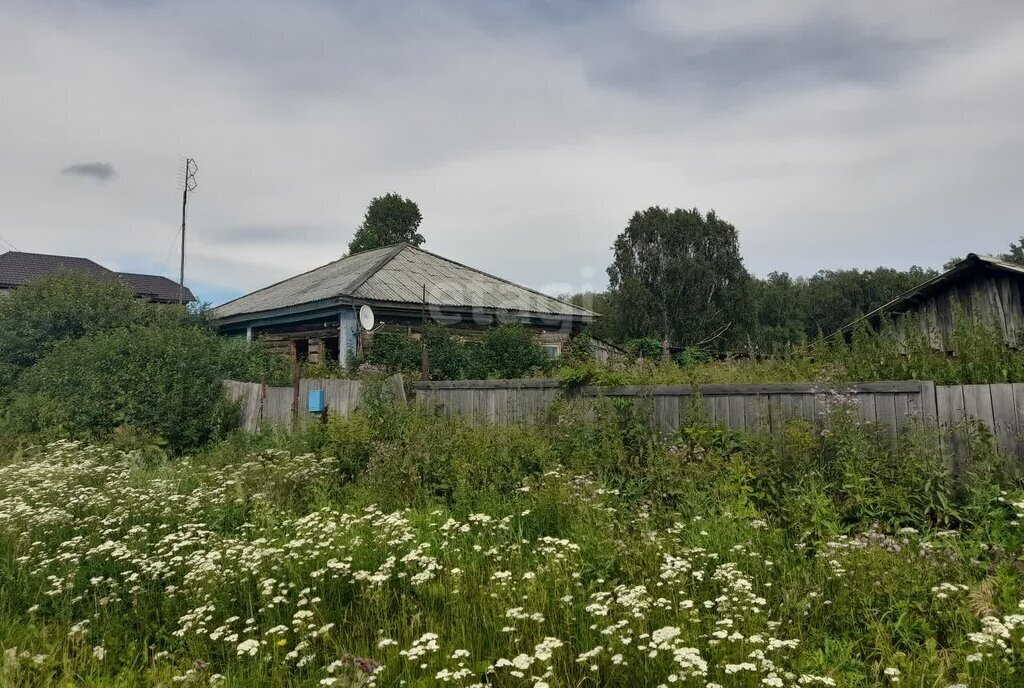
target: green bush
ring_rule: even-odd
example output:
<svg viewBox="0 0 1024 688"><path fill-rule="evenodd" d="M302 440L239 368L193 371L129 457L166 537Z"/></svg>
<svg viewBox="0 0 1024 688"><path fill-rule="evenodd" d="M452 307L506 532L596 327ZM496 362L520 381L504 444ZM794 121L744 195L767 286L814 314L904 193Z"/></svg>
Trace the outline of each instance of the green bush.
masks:
<svg viewBox="0 0 1024 688"><path fill-rule="evenodd" d="M290 366L284 358L273 356L257 343L217 337L205 315L178 307L149 304L134 298L125 285L71 273L57 273L32 282L0 301L0 430L6 434L41 432L50 436L104 437L129 444L129 427L144 450L165 446L175 451L191 449L214 436L231 411L222 400L222 380L231 379L282 385L290 383Z"/></svg>
<svg viewBox="0 0 1024 688"><path fill-rule="evenodd" d="M470 367L470 359L468 352L471 345L464 344L456 339L449 328L432 324L427 327L423 335L428 352L431 377L437 379L467 379L475 376L476 370ZM420 369L420 360L414 368Z"/></svg>
<svg viewBox="0 0 1024 688"><path fill-rule="evenodd" d="M663 346L661 341L655 338L648 337L634 339L626 342L626 350L631 356L657 360L663 356L664 351Z"/></svg>
<svg viewBox="0 0 1024 688"><path fill-rule="evenodd" d="M218 346L221 350L224 368L223 373L225 379L247 382L259 382L274 386L288 386L292 384L292 375L291 362L286 357L270 353L259 340L250 342L238 337L226 338L218 339ZM331 377L328 375L310 375L306 377Z"/></svg>
<svg viewBox="0 0 1024 688"><path fill-rule="evenodd" d="M486 331L481 346L473 351L480 359L477 366L486 372L486 377L504 378L506 379L523 377L532 372L545 372L551 367L552 361L540 346L535 343L529 331L525 326L517 324L506 324Z"/></svg>
<svg viewBox="0 0 1024 688"><path fill-rule="evenodd" d="M420 370L423 344L428 348L431 378L449 380L499 378L516 378L549 371L553 364L541 347L535 343L528 329L518 324L503 325L486 330L479 341L458 341L451 328L433 324L426 327L422 343L403 333L382 333L375 336L372 347L366 357L367 362L393 372L412 372Z"/></svg>
<svg viewBox="0 0 1024 688"><path fill-rule="evenodd" d="M421 365L422 345L404 333L392 332L382 332L374 335L372 345L366 359L369 363L394 371L418 370Z"/></svg>
<svg viewBox="0 0 1024 688"><path fill-rule="evenodd" d="M236 361L218 336L196 327L145 326L95 334L59 344L21 377L9 415L14 427L61 436L86 437L104 436L125 425L164 438L173 451L193 449L212 438L232 418L222 392L222 382Z"/></svg>
<svg viewBox="0 0 1024 688"><path fill-rule="evenodd" d="M101 280L80 273L58 272L33 281L0 300L0 392L11 389L18 376L62 341L153 320L157 317L155 309L134 298L129 288L120 282Z"/></svg>

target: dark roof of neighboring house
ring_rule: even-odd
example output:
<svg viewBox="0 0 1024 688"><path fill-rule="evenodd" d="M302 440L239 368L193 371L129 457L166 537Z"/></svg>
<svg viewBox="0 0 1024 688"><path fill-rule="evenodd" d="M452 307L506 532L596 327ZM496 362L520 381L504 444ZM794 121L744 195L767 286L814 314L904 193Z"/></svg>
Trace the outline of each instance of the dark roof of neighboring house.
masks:
<svg viewBox="0 0 1024 688"><path fill-rule="evenodd" d="M351 255L226 303L213 310L213 318L240 320L250 314L261 314L280 309L311 308L346 301L409 305L419 308L424 300L423 289L426 285L426 305L444 308L477 309L505 311L589 320L596 317L596 313L469 267L407 244L398 244Z"/></svg>
<svg viewBox="0 0 1024 688"><path fill-rule="evenodd" d="M154 275L121 272L117 274L127 282L137 296L147 296L154 300L164 302L178 302L179 288L178 283L166 277ZM184 286L183 299L186 303L196 302L196 298L188 288Z"/></svg>
<svg viewBox="0 0 1024 688"><path fill-rule="evenodd" d="M11 287L20 286L35 278L63 269L91 275L98 278L111 278L115 273L88 259L81 258L9 251L0 255L0 285Z"/></svg>
<svg viewBox="0 0 1024 688"><path fill-rule="evenodd" d="M119 279L126 282L136 296L159 302L178 302L178 285L170 279L161 276L114 272L86 258L9 251L0 255L0 288L13 288L21 286L34 279L62 270L87 274L99 279ZM185 288L183 295L185 302L192 302L196 300L191 291Z"/></svg>
<svg viewBox="0 0 1024 688"><path fill-rule="evenodd" d="M1019 277L1024 277L1024 266L1006 262L994 257L971 253L946 271L901 294L889 302L843 327L840 332L849 330L864 320L874 321L880 318L883 314L904 312L955 282L966 273L979 270L1004 272L1011 273Z"/></svg>

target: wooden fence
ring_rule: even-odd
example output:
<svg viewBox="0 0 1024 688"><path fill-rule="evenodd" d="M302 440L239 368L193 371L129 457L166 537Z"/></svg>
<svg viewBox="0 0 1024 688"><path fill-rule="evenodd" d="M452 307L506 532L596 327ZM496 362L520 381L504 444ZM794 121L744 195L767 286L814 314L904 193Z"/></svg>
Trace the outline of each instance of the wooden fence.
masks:
<svg viewBox="0 0 1024 688"><path fill-rule="evenodd" d="M828 409L839 404L851 404L863 419L897 436L916 419L941 429L954 462L967 459L966 421L975 420L990 430L1001 452L1024 461L1024 383L1010 384L938 386L933 383L916 381L862 383L831 388L813 384L780 384L677 386L622 386L566 388L558 380L528 379L415 383L415 403L428 412L464 417L486 424L536 423L544 418L557 398L607 398L629 400L649 412L653 427L666 436L701 414L704 420L738 430L779 433L788 419L802 419L820 427L826 422ZM292 428L318 421L319 415L308 412L308 391L322 388L327 412L348 415L362 402L363 386L359 380L316 379L301 381L293 387L271 387L256 383L224 382L228 398L240 402L242 427L250 431L269 424ZM402 377L394 375L387 383L392 395L405 402Z"/></svg>
<svg viewBox="0 0 1024 688"><path fill-rule="evenodd" d="M641 400L647 403L653 424L665 435L673 432L700 414L708 421L739 430L780 431L785 420L799 418L819 425L830 406L846 402L852 403L865 420L888 426L897 433L915 416L937 416L934 384L929 382L884 382L856 384L830 390L814 384L756 384L708 385L697 388L684 385L656 386L587 386L571 390L564 388L558 381L526 379L419 383L415 385L416 403L442 415L468 417L482 423L498 424L536 422L544 417L553 401L561 397L590 398L599 397Z"/></svg>
<svg viewBox="0 0 1024 688"><path fill-rule="evenodd" d="M323 389L326 412L348 416L362 401L362 383L357 380L325 379L300 380L298 387L273 387L256 383L229 381L224 382L227 398L240 403L241 413L240 425L246 430L253 431L262 426L275 425L291 429L297 424L301 427L316 421L318 417L308 411L309 391Z"/></svg>
<svg viewBox="0 0 1024 688"><path fill-rule="evenodd" d="M628 398L647 405L653 425L666 436L700 413L705 420L734 429L778 433L788 419L803 419L821 428L830 406L850 403L866 422L874 423L897 436L915 419L941 428L955 461L966 459L965 421L973 419L990 429L1001 451L1024 462L1024 384L937 386L933 383L916 381L862 383L829 388L813 384L767 384L741 385L588 387L568 391L558 381L529 379L416 383L415 400L421 407L443 415L467 417L484 424L533 423L543 418L557 397Z"/></svg>

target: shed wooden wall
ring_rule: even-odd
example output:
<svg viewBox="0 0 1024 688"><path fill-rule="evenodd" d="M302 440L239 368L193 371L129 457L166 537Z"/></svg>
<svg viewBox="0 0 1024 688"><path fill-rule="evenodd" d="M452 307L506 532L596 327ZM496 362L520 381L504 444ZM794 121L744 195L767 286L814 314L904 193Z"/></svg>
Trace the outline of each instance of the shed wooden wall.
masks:
<svg viewBox="0 0 1024 688"><path fill-rule="evenodd" d="M943 351L953 352L953 330L958 317L964 317L974 322L997 327L1004 333L1006 343L1013 348L1024 348L1024 277L997 270L972 271L904 312L917 316L932 346Z"/></svg>

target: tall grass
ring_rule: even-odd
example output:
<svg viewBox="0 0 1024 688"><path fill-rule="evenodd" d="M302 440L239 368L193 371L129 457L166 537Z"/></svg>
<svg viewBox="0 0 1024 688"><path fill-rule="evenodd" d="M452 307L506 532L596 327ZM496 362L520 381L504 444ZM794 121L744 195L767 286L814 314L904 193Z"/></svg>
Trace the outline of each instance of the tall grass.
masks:
<svg viewBox="0 0 1024 688"><path fill-rule="evenodd" d="M884 319L875 329L864 323L845 336L822 337L809 344L794 346L768 357L750 358L741 355L715 360L692 356L689 351L674 359L623 357L604 365L578 359L567 362L554 374L570 383L615 384L690 384L814 382L861 382L881 380L930 380L942 384L979 384L1024 381L1024 352L1007 346L1001 330L963 318L958 319L951 338L953 353L935 349L928 332L917 319L908 316L895 323Z"/></svg>
<svg viewBox="0 0 1024 688"><path fill-rule="evenodd" d="M742 435L708 425L690 425L666 443L656 441L636 409L609 401L558 404L542 426L490 428L393 407L371 392L364 411L297 435L234 436L196 457L170 462L155 455L64 442L13 451L0 462L0 685L460 686L879 686L1020 686L1022 581L1019 554L1024 546L1024 497L983 434L973 434L974 471L955 485L924 427L894 443L839 409L823 434L796 422L779 438Z"/></svg>

